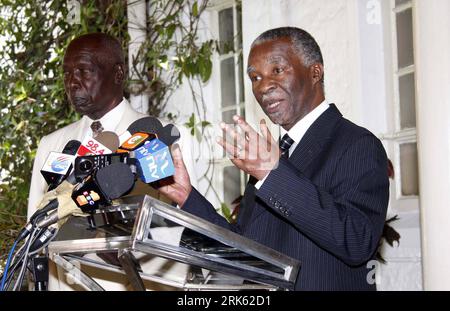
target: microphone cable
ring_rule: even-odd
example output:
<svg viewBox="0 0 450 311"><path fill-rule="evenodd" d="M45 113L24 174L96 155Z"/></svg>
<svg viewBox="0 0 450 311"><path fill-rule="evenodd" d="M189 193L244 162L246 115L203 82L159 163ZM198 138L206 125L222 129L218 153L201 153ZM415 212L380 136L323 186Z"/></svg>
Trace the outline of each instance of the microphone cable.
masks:
<svg viewBox="0 0 450 311"><path fill-rule="evenodd" d="M17 238L14 242L13 246L12 246L10 251L8 257L3 274L3 275L0 287L0 291L3 291L7 276L8 269L11 262L12 256L17 245L18 241Z"/></svg>
<svg viewBox="0 0 450 311"><path fill-rule="evenodd" d="M7 291L10 286L11 283L14 278L13 277L18 267L23 261L25 254L25 248L27 247L27 243L24 243L19 250L15 254L11 263L12 265L9 275L7 276L6 283L4 290ZM31 243L31 246L39 237L40 233L36 234ZM42 228L41 231L45 230L45 228ZM33 252L29 254L33 254L35 252ZM42 249L41 247L39 250Z"/></svg>
<svg viewBox="0 0 450 311"><path fill-rule="evenodd" d="M28 264L29 254L29 250L31 246L34 237L38 228L34 228L34 229L31 233L29 238L26 243L27 243L22 265L18 278L15 285L13 289L13 291L15 291L21 287L25 273Z"/></svg>
<svg viewBox="0 0 450 311"><path fill-rule="evenodd" d="M30 248L35 242L39 237L41 232L47 228L33 228L31 235L27 237L27 239L24 244L20 247L14 255L11 261L11 256L18 243L22 239L16 239L12 248L9 255L2 278L2 286L0 287L0 291L7 291L10 285L13 280L18 268L21 267L21 272L16 282L20 282L20 286L16 283L14 290L20 287L24 277L25 273L25 268L28 264L28 260L31 255L33 255L39 251L44 247L56 236L56 231L50 240L39 248L31 252L30 253ZM36 234L37 230L39 232Z"/></svg>
<svg viewBox="0 0 450 311"><path fill-rule="evenodd" d="M25 248L26 244L24 243L21 247L16 253L11 264L12 264L11 268L6 279L6 283L4 289L4 291L7 291L13 279L13 277L16 272L17 268L22 262L25 252Z"/></svg>

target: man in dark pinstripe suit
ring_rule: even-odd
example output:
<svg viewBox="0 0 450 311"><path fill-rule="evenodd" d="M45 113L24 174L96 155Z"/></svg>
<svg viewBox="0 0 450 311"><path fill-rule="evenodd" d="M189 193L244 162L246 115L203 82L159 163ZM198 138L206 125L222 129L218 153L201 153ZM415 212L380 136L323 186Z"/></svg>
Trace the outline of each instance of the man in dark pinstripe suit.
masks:
<svg viewBox="0 0 450 311"><path fill-rule="evenodd" d="M233 225L217 214L212 205L191 185L178 148L174 148L173 155L176 168L175 182L159 189L180 205L182 209L255 240L301 261L301 267L296 284L296 290L375 290L369 263L374 257L382 231L387 210L389 191L387 171L387 158L381 142L369 131L343 118L336 106L325 101L323 81L324 69L320 48L310 34L298 28L286 27L266 31L253 42L249 57L247 70L255 97L271 121L281 126L282 137L279 144L271 135L266 124L262 120L259 134L241 118L235 115L235 121L243 133L239 133L229 126L222 124L225 136L233 138L233 144L222 138L218 141L232 157L232 162L251 176L244 195L237 223Z"/></svg>

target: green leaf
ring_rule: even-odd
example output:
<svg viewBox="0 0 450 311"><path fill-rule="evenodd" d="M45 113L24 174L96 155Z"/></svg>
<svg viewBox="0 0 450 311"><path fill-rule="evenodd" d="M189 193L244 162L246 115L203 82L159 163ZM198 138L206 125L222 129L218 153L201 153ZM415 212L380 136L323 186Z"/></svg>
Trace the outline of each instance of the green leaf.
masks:
<svg viewBox="0 0 450 311"><path fill-rule="evenodd" d="M199 144L200 142L201 144L202 138L202 131L198 129L195 129L195 136Z"/></svg>
<svg viewBox="0 0 450 311"><path fill-rule="evenodd" d="M202 128L204 128L211 125L211 123L207 121L202 121L201 124Z"/></svg>
<svg viewBox="0 0 450 311"><path fill-rule="evenodd" d="M202 81L204 83L208 81L211 75L212 71L212 64L211 60L207 59L202 62L200 68L199 68Z"/></svg>
<svg viewBox="0 0 450 311"><path fill-rule="evenodd" d="M194 3L192 7L192 15L195 17L199 16L198 15L198 5L197 1L195 2Z"/></svg>
<svg viewBox="0 0 450 311"><path fill-rule="evenodd" d="M194 127L195 123L195 115L196 114L192 113L189 119L189 121L190 127Z"/></svg>
<svg viewBox="0 0 450 311"><path fill-rule="evenodd" d="M170 39L171 39L177 27L175 24L172 24L168 26L166 30L167 38Z"/></svg>
<svg viewBox="0 0 450 311"><path fill-rule="evenodd" d="M231 215L231 211L227 204L223 202L221 204L221 211L224 216L227 220L228 221L230 221Z"/></svg>

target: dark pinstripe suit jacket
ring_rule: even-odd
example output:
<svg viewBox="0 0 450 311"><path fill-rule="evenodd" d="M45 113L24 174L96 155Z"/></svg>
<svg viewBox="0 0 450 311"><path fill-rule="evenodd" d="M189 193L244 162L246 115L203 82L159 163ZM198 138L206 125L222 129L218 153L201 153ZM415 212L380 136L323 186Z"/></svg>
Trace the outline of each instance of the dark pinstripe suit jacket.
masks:
<svg viewBox="0 0 450 311"><path fill-rule="evenodd" d="M369 284L372 278L366 263L373 258L381 235L386 215L389 195L389 183L387 173L387 159L385 151L381 143L373 134L343 118L335 105L331 106L312 124L289 159L281 158L278 167L270 173L261 188L257 190L249 183L245 191L237 224L231 226L216 212L211 204L194 189L183 206L184 210L239 233L301 261L301 267L296 284L296 290L375 290L375 285Z"/></svg>

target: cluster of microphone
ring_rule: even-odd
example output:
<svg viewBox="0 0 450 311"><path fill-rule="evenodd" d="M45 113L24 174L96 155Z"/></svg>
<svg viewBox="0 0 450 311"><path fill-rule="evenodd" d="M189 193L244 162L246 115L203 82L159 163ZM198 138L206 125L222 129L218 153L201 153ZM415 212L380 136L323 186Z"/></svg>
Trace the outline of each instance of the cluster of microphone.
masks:
<svg viewBox="0 0 450 311"><path fill-rule="evenodd" d="M74 140L69 141L62 152L51 152L42 168L41 173L48 184L48 191L54 189L65 180L75 185L72 194L72 198L76 205L84 212L89 212L103 206L110 204L112 200L127 194L132 189L137 178L146 183L151 183L171 176L175 173L169 146L179 139L180 133L174 125L170 124L163 127L160 121L153 117L146 117L136 121L130 125L126 132L119 137L115 133L106 131L99 133L95 138L87 137L81 142Z"/></svg>
<svg viewBox="0 0 450 311"><path fill-rule="evenodd" d="M163 126L157 118L151 117L145 117L134 122L129 126L126 132L119 136L113 132L104 131L93 137L87 136L82 142L75 140L69 141L61 152L50 152L41 170L42 175L48 184L47 193L38 209L31 217L29 221L20 232L9 255L7 264L0 283L0 291L7 290L14 277L14 272L20 268L19 276L14 289L19 288L31 254L35 254L52 240L56 234L58 227L50 226L70 215L93 213L99 208L111 205L113 200L128 194L133 188L137 179L141 180L145 183L152 183L169 177L174 174L174 167L169 147L180 138L180 133L174 125L170 124ZM24 246L13 256L15 246L25 238ZM8 274L9 265L11 269Z"/></svg>
<svg viewBox="0 0 450 311"><path fill-rule="evenodd" d="M97 209L111 204L112 200L122 197L130 192L138 178L145 183L150 183L170 177L174 174L174 167L169 147L180 138L180 132L172 123L163 127L160 121L154 117L145 117L132 123L120 137L113 132L103 131L95 137L87 137L81 142L74 140L69 141L61 152L50 152L40 172L48 184L48 191L54 190L65 181L73 185L71 197L76 206L84 213L92 213ZM62 216L69 214L60 211L66 207L59 205L57 197L33 215L27 225L22 231L20 236L22 240L34 227L45 228L57 222Z"/></svg>

